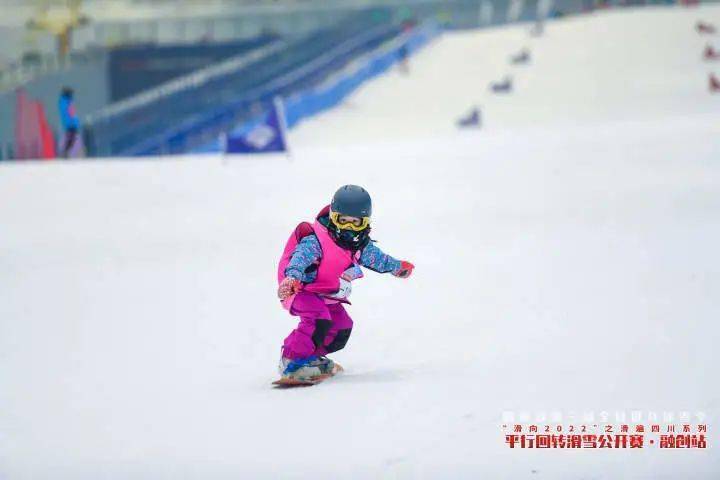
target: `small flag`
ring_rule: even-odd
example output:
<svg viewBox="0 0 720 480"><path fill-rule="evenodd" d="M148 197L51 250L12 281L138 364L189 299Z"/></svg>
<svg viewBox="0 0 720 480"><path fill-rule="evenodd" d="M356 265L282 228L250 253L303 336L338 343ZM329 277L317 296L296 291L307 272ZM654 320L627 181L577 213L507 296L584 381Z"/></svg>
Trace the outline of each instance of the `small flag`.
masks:
<svg viewBox="0 0 720 480"><path fill-rule="evenodd" d="M284 152L288 150L286 138L286 128L283 103L279 96L273 100L272 108L264 121L254 126L244 133L234 135L230 133L225 140L225 153L255 153Z"/></svg>

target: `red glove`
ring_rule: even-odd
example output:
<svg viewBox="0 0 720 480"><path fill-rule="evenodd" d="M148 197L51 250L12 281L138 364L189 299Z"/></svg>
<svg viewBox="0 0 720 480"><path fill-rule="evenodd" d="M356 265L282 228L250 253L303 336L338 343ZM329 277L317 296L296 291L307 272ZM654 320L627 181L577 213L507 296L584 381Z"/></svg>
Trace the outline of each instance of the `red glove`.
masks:
<svg viewBox="0 0 720 480"><path fill-rule="evenodd" d="M292 295L300 291L302 287L302 283L298 280L291 277L287 277L283 279L278 288L278 297L283 301Z"/></svg>
<svg viewBox="0 0 720 480"><path fill-rule="evenodd" d="M399 269L395 272L393 272L393 275L400 278L408 278L412 273L414 266L412 263L405 261L401 261L401 265Z"/></svg>

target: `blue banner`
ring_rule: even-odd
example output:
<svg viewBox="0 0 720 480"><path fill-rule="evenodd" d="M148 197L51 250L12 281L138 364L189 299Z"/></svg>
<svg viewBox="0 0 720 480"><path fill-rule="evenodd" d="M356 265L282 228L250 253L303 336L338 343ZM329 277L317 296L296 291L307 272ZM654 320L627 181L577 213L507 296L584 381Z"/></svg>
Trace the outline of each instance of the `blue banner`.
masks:
<svg viewBox="0 0 720 480"><path fill-rule="evenodd" d="M227 153L258 153L281 152L287 151L286 130L283 104L280 98L276 97L273 102L273 106L265 121L255 125L247 131L242 133L235 133L227 136L225 140L225 146L224 151Z"/></svg>

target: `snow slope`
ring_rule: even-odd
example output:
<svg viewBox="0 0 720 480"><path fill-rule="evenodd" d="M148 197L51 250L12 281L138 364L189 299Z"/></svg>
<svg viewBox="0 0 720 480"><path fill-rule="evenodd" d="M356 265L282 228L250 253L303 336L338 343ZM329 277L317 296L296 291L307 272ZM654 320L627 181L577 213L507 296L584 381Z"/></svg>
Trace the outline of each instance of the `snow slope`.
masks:
<svg viewBox="0 0 720 480"><path fill-rule="evenodd" d="M521 27L446 35L413 59L409 78L393 72L362 89L340 108L305 123L292 133L293 157L185 158L163 160L4 164L0 170L0 479L9 479L468 478L518 479L719 478L720 387L717 377L720 306L720 98L706 93L707 66L698 59L705 41L691 30L697 18L720 23L720 7L667 8L606 13L552 23L543 38L529 39ZM275 262L292 227L322 207L337 186L349 181L367 186L375 200L374 233L385 251L416 262L416 273L409 281L370 273L355 286L350 313L357 323L347 348L333 356L348 370L340 377L312 389L281 391L270 389L282 339L296 323L275 301ZM710 429L708 450L509 450L503 441L502 412L631 412L704 412ZM487 130L455 132L450 123L473 103L483 104ZM517 94L500 98L487 95L485 84L509 71L517 76ZM531 66L509 70L506 57L527 44L535 55Z"/></svg>

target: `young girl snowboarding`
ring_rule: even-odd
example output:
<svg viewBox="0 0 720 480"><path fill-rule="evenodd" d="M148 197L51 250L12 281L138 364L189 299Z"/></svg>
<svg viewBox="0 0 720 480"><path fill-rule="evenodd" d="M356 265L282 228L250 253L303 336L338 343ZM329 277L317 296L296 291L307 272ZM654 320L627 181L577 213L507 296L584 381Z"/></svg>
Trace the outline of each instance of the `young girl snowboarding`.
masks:
<svg viewBox="0 0 720 480"><path fill-rule="evenodd" d="M278 270L278 296L289 313L300 318L298 326L284 340L280 365L280 372L284 379L304 381L334 373L335 364L326 355L344 348L351 334L353 322L343 306L351 292L351 282L363 276L360 266L382 273L390 273L397 277L406 278L410 276L414 267L410 262L398 260L382 252L370 238L371 197L363 188L355 185L345 185L336 192L330 205L321 210L313 224L305 222L299 224L287 242Z"/></svg>

